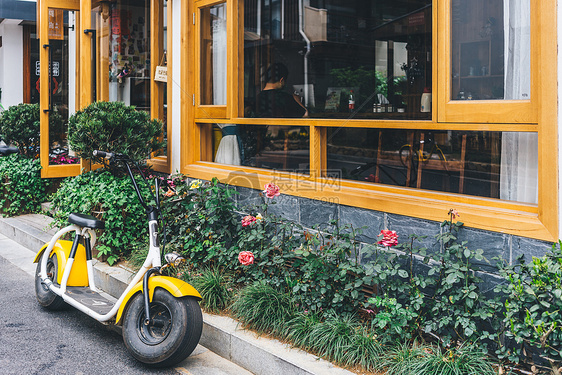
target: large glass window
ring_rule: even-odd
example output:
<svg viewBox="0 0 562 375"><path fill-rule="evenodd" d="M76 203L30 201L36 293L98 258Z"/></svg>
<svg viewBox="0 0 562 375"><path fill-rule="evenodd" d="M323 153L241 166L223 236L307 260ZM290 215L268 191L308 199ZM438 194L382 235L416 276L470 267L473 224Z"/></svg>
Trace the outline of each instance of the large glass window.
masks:
<svg viewBox="0 0 562 375"><path fill-rule="evenodd" d="M530 0L509 1L505 0L453 0L451 10L451 37L452 55L451 100L467 100L530 99L531 82L530 59L531 54L530 19Z"/></svg>
<svg viewBox="0 0 562 375"><path fill-rule="evenodd" d="M286 118L311 117L317 118L390 119L431 119L432 55L432 21L431 0L313 0L306 2L295 0L244 0L244 104L246 117Z"/></svg>
<svg viewBox="0 0 562 375"><path fill-rule="evenodd" d="M226 5L224 3L201 9L201 37L202 41L201 48L201 72L200 80L201 94L200 103L204 105L226 105L227 62L226 47L227 38L226 17Z"/></svg>

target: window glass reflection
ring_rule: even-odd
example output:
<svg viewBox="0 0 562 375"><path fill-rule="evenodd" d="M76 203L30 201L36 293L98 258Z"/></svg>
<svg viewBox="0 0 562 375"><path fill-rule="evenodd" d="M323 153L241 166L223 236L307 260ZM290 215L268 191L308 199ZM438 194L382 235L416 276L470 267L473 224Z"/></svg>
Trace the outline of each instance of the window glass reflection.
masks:
<svg viewBox="0 0 562 375"><path fill-rule="evenodd" d="M265 0L244 0L244 100L246 117L282 117L357 118L430 119L431 109L431 62L432 58L431 43L432 15L431 0L405 0L398 3L390 0L312 0L306 5L296 0L275 1ZM275 90L286 93L283 100L272 98L280 95L268 93L269 102L265 106L273 107L280 102L288 105L290 99L308 110L300 114L296 110L287 115L279 111L264 111L263 91ZM285 66L287 74L274 80L271 73L272 67Z"/></svg>
<svg viewBox="0 0 562 375"><path fill-rule="evenodd" d="M327 154L328 158L328 173L347 179L446 192L464 194L530 203L537 203L538 138L536 133L456 131L405 130L346 128L328 128Z"/></svg>
<svg viewBox="0 0 562 375"><path fill-rule="evenodd" d="M452 80L451 100L471 100L530 99L530 53L531 49L530 26L530 0L507 1L501 0L452 0L451 15L451 44L452 58L451 62Z"/></svg>

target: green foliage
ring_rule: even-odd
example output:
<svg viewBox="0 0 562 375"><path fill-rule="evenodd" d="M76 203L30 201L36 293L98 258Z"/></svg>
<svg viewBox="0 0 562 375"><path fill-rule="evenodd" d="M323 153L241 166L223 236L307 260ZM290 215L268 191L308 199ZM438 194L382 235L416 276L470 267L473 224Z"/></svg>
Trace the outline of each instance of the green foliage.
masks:
<svg viewBox="0 0 562 375"><path fill-rule="evenodd" d="M105 221L105 229L98 240L100 244L96 246L100 256L105 256L110 265L116 262L120 257L129 255L133 249L139 243L146 243L148 234L145 210L140 204L128 176L116 177L108 171L98 170L64 180L59 189L53 197L52 205L56 212L54 225L61 227L67 225L68 215L73 212L83 213L93 215ZM150 202L151 198L147 187L142 179L138 177L137 182L146 201Z"/></svg>
<svg viewBox="0 0 562 375"><path fill-rule="evenodd" d="M9 156L0 158L0 179L2 182L3 192L0 196L0 205L2 213L10 216L40 211L40 205L47 200L47 188L49 184L48 180L42 179L40 174L41 166L38 159L33 159L17 154L13 154Z"/></svg>
<svg viewBox="0 0 562 375"><path fill-rule="evenodd" d="M294 264L298 268L297 275L299 282L292 288L296 301L309 310L318 311L332 309L339 313L344 312L354 312L364 304L365 296L362 290L364 284L369 284L369 279L365 277L365 271L359 262L359 242L355 238L361 232L348 225L340 227L337 221L332 221L326 233L318 231L314 233L308 231L304 232L304 243L293 252L301 257Z"/></svg>
<svg viewBox="0 0 562 375"><path fill-rule="evenodd" d="M169 248L182 254L194 267L209 266L233 267L238 264L236 248L234 248L239 225L238 216L234 210L233 196L235 191L220 184L217 179L204 183L197 180L188 185L185 182L185 176L178 175L169 177L169 184L175 187L176 194L169 197L165 197L162 202L162 212L167 225L168 241Z"/></svg>
<svg viewBox="0 0 562 375"><path fill-rule="evenodd" d="M425 344L421 344L414 340L413 344L407 343L399 343L387 349L381 359L379 366L380 369L385 369L385 375L418 375L414 369L418 363L428 357L433 350L432 346Z"/></svg>
<svg viewBox="0 0 562 375"><path fill-rule="evenodd" d="M557 369L562 366L562 250L559 242L558 246L554 245L551 252L542 257L533 257L530 263L525 262L523 255L518 258L515 265L504 264L501 270L502 274L508 281L507 285L498 287L496 291L502 291L508 297L505 301L505 313L504 322L508 330L506 335L514 340L517 345L513 348L502 348L500 354L504 357L508 357L511 361L518 362L522 359L529 362L533 362L532 353L537 352L547 360L553 369Z"/></svg>
<svg viewBox="0 0 562 375"><path fill-rule="evenodd" d="M218 268L204 268L199 276L195 277L193 281L193 285L199 292L203 298L202 304L209 312L216 313L226 310L229 306L233 298L233 287L230 275L221 272Z"/></svg>
<svg viewBox="0 0 562 375"><path fill-rule="evenodd" d="M152 120L147 112L136 110L134 106L128 106L120 102L95 102L74 114L69 120L69 142L73 150L86 159L92 159L93 150L109 151L128 155L132 160L139 161L145 160L150 153L162 147L163 143L157 140L162 131L162 123L158 120Z"/></svg>
<svg viewBox="0 0 562 375"><path fill-rule="evenodd" d="M353 343L356 332L361 328L360 323L356 315L348 313L341 314L337 314L331 309L326 315L325 321L321 324L315 325L311 332L311 336L315 338L314 349L320 353L324 357L332 361L340 363L346 362L347 352L349 348Z"/></svg>
<svg viewBox="0 0 562 375"><path fill-rule="evenodd" d="M9 107L6 111L2 112L0 119L0 135L7 144L12 144L18 147L21 154L31 157L35 157L39 152L39 145L40 113L38 104L27 104L24 103Z"/></svg>
<svg viewBox="0 0 562 375"><path fill-rule="evenodd" d="M284 329L285 323L292 319L295 313L295 307L292 301L290 294L272 286L265 282L257 282L248 286L241 290L240 294L232 306L233 316L243 324L252 328L261 333L281 333Z"/></svg>

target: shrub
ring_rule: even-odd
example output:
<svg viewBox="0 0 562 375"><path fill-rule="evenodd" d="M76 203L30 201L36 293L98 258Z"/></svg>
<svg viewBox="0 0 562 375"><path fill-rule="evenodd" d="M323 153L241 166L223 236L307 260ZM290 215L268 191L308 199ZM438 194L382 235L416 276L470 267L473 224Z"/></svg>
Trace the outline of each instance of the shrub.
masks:
<svg viewBox="0 0 562 375"><path fill-rule="evenodd" d="M53 197L52 204L56 211L54 226L66 226L68 215L73 212L91 214L105 221L105 229L99 239L97 247L100 256L105 256L110 265L117 261L120 257L129 255L138 242L143 243L147 240L148 233L145 210L140 204L128 176L116 177L108 171L98 170L64 180L59 189ZM151 201L148 188L142 180L138 178L138 186L147 202Z"/></svg>
<svg viewBox="0 0 562 375"><path fill-rule="evenodd" d="M554 245L551 251L542 257L533 257L530 263L525 262L523 255L519 257L514 266L504 265L501 270L508 283L507 285L498 287L496 291L503 291L507 297L505 304L505 313L504 322L507 328L506 335L515 341L514 348L502 348L501 355L515 362L522 360L533 363L533 351L548 361L555 372L562 366L562 250L559 242L558 246Z"/></svg>
<svg viewBox="0 0 562 375"><path fill-rule="evenodd" d="M167 227L167 233L168 247L180 253L195 267L208 266L233 267L237 263L236 259L237 253L236 249L232 249L236 242L236 235L239 225L232 197L235 191L219 183L217 179L203 183L197 179L187 186L183 175L169 177L169 183L175 187L176 194L166 197L162 202L162 211Z"/></svg>
<svg viewBox="0 0 562 375"><path fill-rule="evenodd" d="M0 135L7 144L12 144L18 147L21 154L30 157L34 158L39 154L40 140L40 110L38 104L30 104L22 103L8 108L8 110L4 111L0 117ZM55 110L49 113L49 127L50 133L49 135L51 140L55 139L55 132L61 133L64 126L64 122L59 112Z"/></svg>
<svg viewBox="0 0 562 375"><path fill-rule="evenodd" d="M0 177L3 184L3 194L0 195L0 206L3 213L9 215L17 215L27 213L36 212L40 210L40 203L47 201L47 188L50 182L45 179L41 179L40 172L41 168L39 160L25 157L21 155L14 154L6 157L0 157Z"/></svg>
<svg viewBox="0 0 562 375"><path fill-rule="evenodd" d="M35 157L39 153L40 133L40 113L38 104L28 104L22 103L8 108L0 117L0 134L6 143L16 145L19 149L21 154L31 157Z"/></svg>
<svg viewBox="0 0 562 375"><path fill-rule="evenodd" d="M151 120L149 114L143 111L137 111L134 106L127 106L120 102L95 102L74 114L69 120L69 140L71 148L86 159L92 159L93 150L109 151L128 155L132 160L139 161L146 159L150 153L162 147L163 143L157 140L162 131L162 123L158 120Z"/></svg>

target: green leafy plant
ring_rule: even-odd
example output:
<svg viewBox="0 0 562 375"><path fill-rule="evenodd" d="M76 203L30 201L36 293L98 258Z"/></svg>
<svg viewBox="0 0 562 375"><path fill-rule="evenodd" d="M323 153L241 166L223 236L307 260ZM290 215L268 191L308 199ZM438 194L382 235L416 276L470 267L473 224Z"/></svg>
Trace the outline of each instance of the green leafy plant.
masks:
<svg viewBox="0 0 562 375"><path fill-rule="evenodd" d="M0 178L2 182L3 194L0 195L0 205L2 213L10 216L40 211L40 205L47 200L47 189L49 185L49 180L42 179L40 174L41 166L39 160L25 157L21 155L13 154L12 155L0 158Z"/></svg>
<svg viewBox="0 0 562 375"><path fill-rule="evenodd" d="M129 255L134 247L141 243L147 242L146 216L145 211L138 201L128 176L116 176L108 171L98 170L64 180L59 189L53 196L52 205L56 211L55 220L53 225L61 227L67 225L68 215L72 212L91 214L105 221L105 229L99 238L99 243L96 247L100 256L104 257L110 265L114 263L121 257ZM146 201L151 203L151 199L148 189L143 181L138 177L138 185Z"/></svg>
<svg viewBox="0 0 562 375"><path fill-rule="evenodd" d="M441 226L447 229L436 238L443 243L444 248L443 252L435 257L437 264L429 269L428 275L437 275L434 292L431 296L431 310L425 325L425 331L439 334L447 345L450 340L476 342L494 337L487 327L496 328L491 326L497 321L498 302L492 299L486 299L480 290L481 278L476 274L479 269L475 262L484 260L482 249L472 250L467 247L465 242L457 243L455 235L462 226L462 222L455 222L455 213L452 209L449 214L451 220L445 220Z"/></svg>
<svg viewBox="0 0 562 375"><path fill-rule="evenodd" d="M233 298L234 293L231 278L228 274L226 274L219 269L214 267L210 267L202 269L200 275L194 278L193 285L200 293L203 298L203 302L202 303L205 309L213 313L217 313L226 310Z"/></svg>
<svg viewBox="0 0 562 375"><path fill-rule="evenodd" d="M496 291L505 293L507 297L505 301L505 313L504 322L507 328L506 336L515 341L515 345L500 348L500 356L506 357L515 362L525 361L535 365L532 353L536 353L549 363L554 374L560 374L562 363L562 252L559 241L559 245L554 245L551 251L542 257L533 257L531 262L527 263L522 255L517 258L515 265L502 264L501 272L508 282L506 286L499 286Z"/></svg>
<svg viewBox="0 0 562 375"><path fill-rule="evenodd" d="M379 364L379 369L384 369L386 375L415 375L419 374L414 369L418 363L422 361L430 355L434 349L432 346L416 341L412 343L405 343L403 342L395 344L393 346L386 348L384 355L383 355Z"/></svg>
<svg viewBox="0 0 562 375"><path fill-rule="evenodd" d="M150 153L162 147L163 143L157 140L162 131L162 123L158 120L152 120L147 112L139 111L133 106L128 106L120 102L95 102L75 113L69 120L69 142L73 150L86 159L92 159L93 150L109 151L128 155L131 159L139 162L145 160Z"/></svg>
<svg viewBox="0 0 562 375"><path fill-rule="evenodd" d="M196 180L187 185L185 176L177 175L168 178L168 182L176 190L162 201L162 212L167 225L168 243L169 248L181 253L195 267L207 266L233 268L237 263L236 257L237 253L235 246L237 233L239 226L238 215L235 211L233 200L234 190L223 185L216 179L209 182L204 182Z"/></svg>

